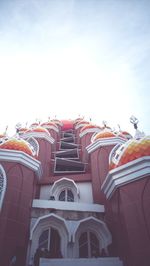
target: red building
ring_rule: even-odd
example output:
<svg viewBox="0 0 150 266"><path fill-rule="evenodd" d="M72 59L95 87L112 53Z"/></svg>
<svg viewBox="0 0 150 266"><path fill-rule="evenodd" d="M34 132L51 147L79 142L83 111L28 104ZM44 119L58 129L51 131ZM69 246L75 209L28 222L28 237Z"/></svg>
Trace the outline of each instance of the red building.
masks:
<svg viewBox="0 0 150 266"><path fill-rule="evenodd" d="M0 135L0 265L4 266L16 265L29 266L33 265L46 266L54 265L107 266L150 266L150 186L149 182L150 172L150 137L138 135L138 139L125 132L114 133L110 128L97 126L80 118L75 120L54 120L41 124L36 123L27 128L19 128L15 137L11 138Z"/></svg>

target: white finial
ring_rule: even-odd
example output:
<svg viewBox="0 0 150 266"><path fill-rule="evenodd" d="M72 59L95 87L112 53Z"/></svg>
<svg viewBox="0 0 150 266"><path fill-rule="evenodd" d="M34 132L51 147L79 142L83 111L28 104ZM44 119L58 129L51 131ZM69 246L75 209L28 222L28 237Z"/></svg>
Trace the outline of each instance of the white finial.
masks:
<svg viewBox="0 0 150 266"><path fill-rule="evenodd" d="M134 138L137 139L139 139L145 136L145 133L140 131L140 129L139 131L137 125L139 121L136 117L132 115L130 118L130 122L134 125L135 130L136 130Z"/></svg>

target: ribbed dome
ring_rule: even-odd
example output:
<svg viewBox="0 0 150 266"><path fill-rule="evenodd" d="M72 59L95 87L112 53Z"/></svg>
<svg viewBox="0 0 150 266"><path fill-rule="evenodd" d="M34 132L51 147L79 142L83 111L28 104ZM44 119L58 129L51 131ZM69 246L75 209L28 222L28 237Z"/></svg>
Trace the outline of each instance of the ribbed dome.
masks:
<svg viewBox="0 0 150 266"><path fill-rule="evenodd" d="M41 133L45 133L49 135L50 135L50 134L46 128L39 126L38 127L31 129L27 130L26 133L34 132Z"/></svg>
<svg viewBox="0 0 150 266"><path fill-rule="evenodd" d="M110 165L110 169L118 167L132 161L144 156L150 156L150 136L147 136L139 140L132 139L127 142L119 147L115 152L115 153L111 159Z"/></svg>
<svg viewBox="0 0 150 266"><path fill-rule="evenodd" d="M34 157L34 154L31 147L30 147L29 143L22 139L19 139L13 138L11 139L10 139L1 144L0 145L0 149L4 149L13 150L20 151L24 152L33 157Z"/></svg>
<svg viewBox="0 0 150 266"><path fill-rule="evenodd" d="M30 128L34 127L38 127L39 125L39 123L35 122L36 123L32 123L30 126Z"/></svg>
<svg viewBox="0 0 150 266"><path fill-rule="evenodd" d="M92 142L94 142L98 140L98 139L109 138L116 137L116 136L113 132L104 130L98 133L93 137L92 138Z"/></svg>
<svg viewBox="0 0 150 266"><path fill-rule="evenodd" d="M93 129L96 128L102 129L100 128L102 127L91 124L87 124L81 128L80 132L84 132L82 131L93 128Z"/></svg>

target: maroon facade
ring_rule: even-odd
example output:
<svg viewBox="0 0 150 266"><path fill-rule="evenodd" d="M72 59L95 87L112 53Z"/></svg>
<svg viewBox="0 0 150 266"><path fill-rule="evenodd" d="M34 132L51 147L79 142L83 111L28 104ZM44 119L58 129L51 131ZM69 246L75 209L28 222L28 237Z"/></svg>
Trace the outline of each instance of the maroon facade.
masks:
<svg viewBox="0 0 150 266"><path fill-rule="evenodd" d="M6 174L7 182L7 186L3 205L2 210L0 216L0 265L7 266L9 265L10 261L13 256L17 256L18 263L20 263L20 265L24 265L26 257L27 245L29 237L30 212L31 211L32 201L35 196L36 191L35 190L35 184L37 181L37 177L35 177L34 171L21 164L17 163L1 162Z"/></svg>

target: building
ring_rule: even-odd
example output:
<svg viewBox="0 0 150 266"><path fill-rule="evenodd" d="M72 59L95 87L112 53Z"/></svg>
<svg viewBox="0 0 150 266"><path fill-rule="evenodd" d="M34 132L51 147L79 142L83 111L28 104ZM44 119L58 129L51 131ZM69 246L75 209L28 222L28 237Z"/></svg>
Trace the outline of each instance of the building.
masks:
<svg viewBox="0 0 150 266"><path fill-rule="evenodd" d="M4 135L0 135L0 265L5 266L14 265L13 260L18 265L27 266L31 265L50 266L68 265L113 266L149 266L150 260L150 181L150 137L141 135L136 127L137 137L133 138L128 132L113 132L108 126L100 127L80 118L75 120L52 120L42 124L34 123L28 128L18 127L16 137L10 138Z"/></svg>

